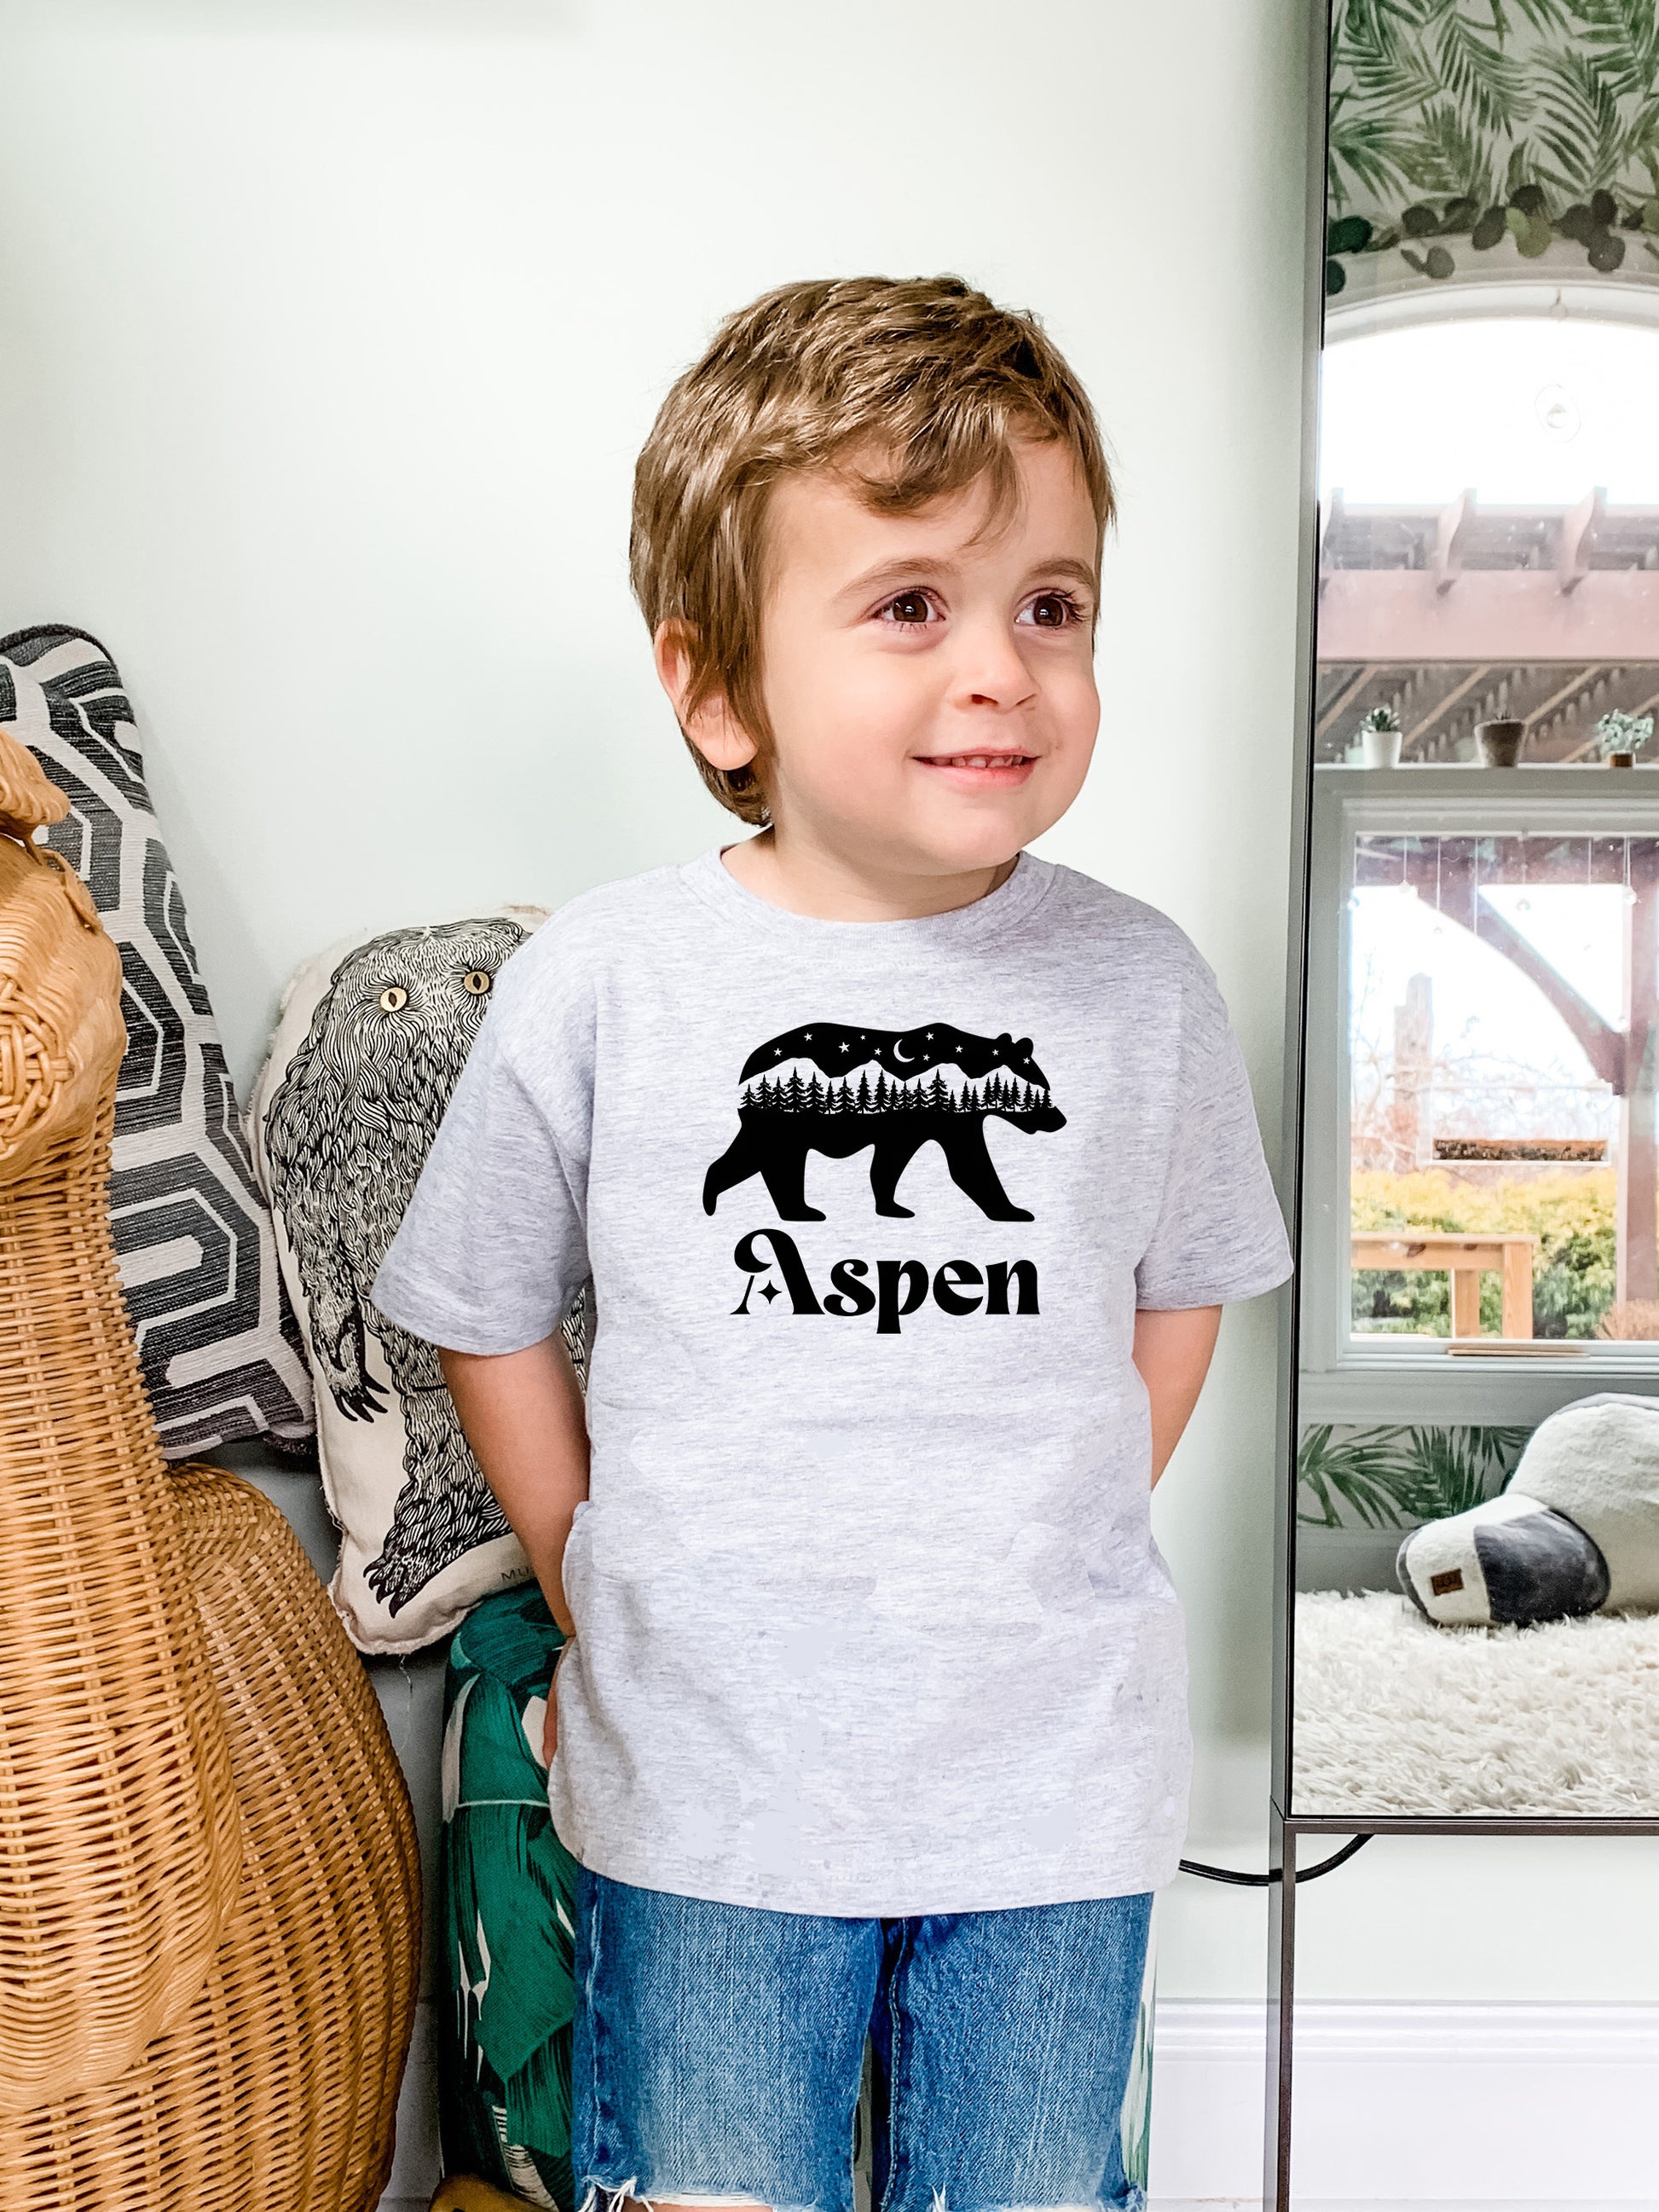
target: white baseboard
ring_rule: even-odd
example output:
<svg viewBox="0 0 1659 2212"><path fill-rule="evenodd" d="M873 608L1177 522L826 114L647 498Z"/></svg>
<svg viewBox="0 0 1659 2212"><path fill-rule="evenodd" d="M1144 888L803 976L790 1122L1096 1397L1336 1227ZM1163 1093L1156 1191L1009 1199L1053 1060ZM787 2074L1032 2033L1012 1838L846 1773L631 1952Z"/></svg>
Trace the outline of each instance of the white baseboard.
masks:
<svg viewBox="0 0 1659 2212"><path fill-rule="evenodd" d="M1543 2204L1583 2212L1659 2212L1659 2004L1343 2002L1304 2002L1296 2010L1296 2212L1537 2212ZM1266 2014L1261 2004L1164 2001L1157 2008L1151 2168L1153 2212L1260 2212ZM383 2212L403 2201L425 2205L438 2180L431 2006L420 2006L399 2106L397 2154Z"/></svg>
<svg viewBox="0 0 1659 2212"><path fill-rule="evenodd" d="M1453 2205L1490 2212L1571 2204L1576 2212L1639 2212L1659 2206L1659 2005L1345 2002L1302 2002L1296 2011L1294 2179L1297 2212L1363 2212L1405 2205L1423 2212ZM1150 2186L1156 2212L1224 2212L1261 2206L1266 2009L1261 2005L1167 2001L1157 2008Z"/></svg>

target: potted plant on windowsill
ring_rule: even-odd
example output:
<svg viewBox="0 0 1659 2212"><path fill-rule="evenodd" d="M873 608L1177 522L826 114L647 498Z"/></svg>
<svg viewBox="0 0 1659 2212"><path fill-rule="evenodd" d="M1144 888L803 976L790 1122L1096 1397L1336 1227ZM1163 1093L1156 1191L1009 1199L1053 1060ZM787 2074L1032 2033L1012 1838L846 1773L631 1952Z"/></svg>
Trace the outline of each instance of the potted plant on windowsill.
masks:
<svg viewBox="0 0 1659 2212"><path fill-rule="evenodd" d="M1604 714L1595 725L1595 734L1604 764L1611 768L1633 768L1636 754L1648 741L1653 734L1654 719L1651 714L1641 716L1615 709Z"/></svg>
<svg viewBox="0 0 1659 2212"><path fill-rule="evenodd" d="M1358 725L1363 764L1366 769L1393 769L1401 764L1402 734L1399 714L1390 707L1380 706L1369 710Z"/></svg>
<svg viewBox="0 0 1659 2212"><path fill-rule="evenodd" d="M1512 768L1517 765L1525 738L1526 722L1518 719L1500 717L1478 722L1474 732L1479 764L1489 768Z"/></svg>

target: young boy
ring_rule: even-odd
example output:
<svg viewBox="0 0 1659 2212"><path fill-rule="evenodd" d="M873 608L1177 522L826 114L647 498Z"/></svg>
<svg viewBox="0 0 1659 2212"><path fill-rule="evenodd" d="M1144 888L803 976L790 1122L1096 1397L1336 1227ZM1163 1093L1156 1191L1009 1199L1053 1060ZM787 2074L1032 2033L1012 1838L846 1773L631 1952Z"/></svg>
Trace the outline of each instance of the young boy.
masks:
<svg viewBox="0 0 1659 2212"><path fill-rule="evenodd" d="M1271 1289L1289 1267L1240 1056L1211 974L1175 925L1144 905L1024 852L1076 797L1097 730L1092 641L1111 483L1087 396L1036 323L951 279L792 284L732 317L665 400L637 467L631 566L664 685L708 787L759 836L574 901L509 964L375 1291L386 1314L436 1344L467 1435L568 1634L548 1729L556 1826L582 1865L573 2152L577 2197L848 2212L851 2128L867 2037L878 2062L876 2201L884 2212L1130 2205L1117 2143L1152 1889L1172 1876L1184 1828L1188 1761L1182 1615L1149 1528L1149 1496L1202 1386L1223 1304ZM598 1314L585 1415L557 1330L574 1291L591 1277Z"/></svg>

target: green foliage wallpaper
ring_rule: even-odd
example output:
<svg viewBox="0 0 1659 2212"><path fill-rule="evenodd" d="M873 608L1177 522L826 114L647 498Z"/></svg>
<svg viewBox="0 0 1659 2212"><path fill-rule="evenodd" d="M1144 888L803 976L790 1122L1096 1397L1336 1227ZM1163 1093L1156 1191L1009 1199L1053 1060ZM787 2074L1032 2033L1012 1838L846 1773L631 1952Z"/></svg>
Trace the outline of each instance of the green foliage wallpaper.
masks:
<svg viewBox="0 0 1659 2212"><path fill-rule="evenodd" d="M1659 6L1655 0L1333 0L1326 292L1335 295L1363 276L1378 288L1488 273L1524 276L1547 256L1552 276L1564 260L1580 273L1659 283Z"/></svg>
<svg viewBox="0 0 1659 2212"><path fill-rule="evenodd" d="M1335 1426L1325 1424L1304 1430L1298 1453L1298 1520L1304 1528L1402 1529L1462 1512L1502 1491L1520 1458L1531 1430L1509 1426Z"/></svg>

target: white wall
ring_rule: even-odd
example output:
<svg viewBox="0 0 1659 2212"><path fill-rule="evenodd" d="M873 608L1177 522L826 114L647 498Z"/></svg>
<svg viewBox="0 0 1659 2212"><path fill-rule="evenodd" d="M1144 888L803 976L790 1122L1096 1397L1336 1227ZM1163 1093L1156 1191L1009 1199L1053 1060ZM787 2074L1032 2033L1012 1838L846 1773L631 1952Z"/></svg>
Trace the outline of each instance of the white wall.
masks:
<svg viewBox="0 0 1659 2212"><path fill-rule="evenodd" d="M1096 784L1055 847L1171 904L1220 960L1264 1076L1276 1070L1295 491L1300 92L1289 50L1299 0L1204 0L1180 40L1205 58L1191 98L1174 106L1169 33L1126 0L1060 4L1035 17L982 0L915 17L877 4L780 7L757 0L15 0L3 7L3 585L9 612L85 622L113 648L149 718L151 769L238 1077L249 1073L282 976L330 934L503 891L549 897L702 847L720 831L656 692L623 572L630 464L664 388L726 309L782 277L823 270L963 269L1001 297L1038 305L1091 383L1121 459L1125 521L1103 641L1108 731ZM1225 186L1185 207L1189 149Z"/></svg>
<svg viewBox="0 0 1659 2212"><path fill-rule="evenodd" d="M142 705L149 770L238 1080L252 1073L283 977L330 939L503 896L556 901L597 880L694 853L721 833L655 690L623 566L629 469L661 392L723 312L773 282L811 272L963 270L1003 299L1037 306L1093 388L1117 454L1123 505L1101 645L1105 732L1091 787L1048 848L1173 911L1217 966L1245 1042L1270 1142L1278 1125L1294 648L1304 136L1301 0L1189 0L1177 17L1130 0L963 0L934 10L689 0L0 0L6 96L0 138L0 628L68 619L107 642ZM1272 1302L1230 1318L1214 1381L1159 1504L1161 1528L1193 1615L1201 1847L1243 1850L1261 1828L1273 1453ZM1180 1884L1162 1913L1168 1985L1185 1996L1259 1992L1263 1920L1258 1899ZM1350 1903L1364 1956L1398 1887L1369 1909Z"/></svg>

